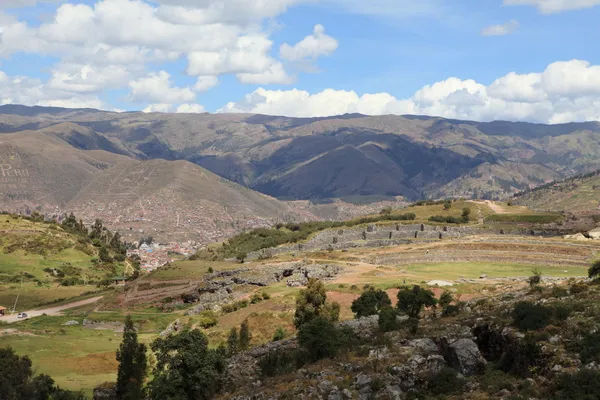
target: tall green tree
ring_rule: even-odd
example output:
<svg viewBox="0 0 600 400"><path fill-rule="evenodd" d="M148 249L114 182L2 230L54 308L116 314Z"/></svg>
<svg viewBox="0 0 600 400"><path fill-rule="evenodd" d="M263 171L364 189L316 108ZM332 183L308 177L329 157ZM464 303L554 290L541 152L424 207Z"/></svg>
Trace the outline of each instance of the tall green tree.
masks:
<svg viewBox="0 0 600 400"><path fill-rule="evenodd" d="M298 338L300 345L304 347L308 352L312 360L315 361L325 358L332 358L337 354L341 346L340 335L333 322L323 316L318 316L310 321L302 325L298 333Z"/></svg>
<svg viewBox="0 0 600 400"><path fill-rule="evenodd" d="M376 315L385 307L391 307L391 300L385 291L371 287L370 287L362 293L360 297L353 301L351 308L352 312L355 314L356 318L367 317L365 316Z"/></svg>
<svg viewBox="0 0 600 400"><path fill-rule="evenodd" d="M249 326L248 320L244 320L241 325L240 327L239 336L239 349L243 351L248 349L250 345L252 335L251 334Z"/></svg>
<svg viewBox="0 0 600 400"><path fill-rule="evenodd" d="M125 319L125 324L122 343L117 351L116 358L119 363L116 387L117 398L121 400L138 400L142 399L144 394L143 387L147 372L147 367L146 346L138 341L137 333L132 319L129 314Z"/></svg>
<svg viewBox="0 0 600 400"><path fill-rule="evenodd" d="M427 289L422 288L416 284L413 288L405 287L398 292L397 298L398 300L397 305L397 309L410 317L408 318L419 320L420 314L424 307L434 307L437 305L437 301L433 292Z"/></svg>
<svg viewBox="0 0 600 400"><path fill-rule="evenodd" d="M239 340L237 328L233 327L230 331L228 337L228 351L230 355L234 355L238 352Z"/></svg>
<svg viewBox="0 0 600 400"><path fill-rule="evenodd" d="M296 299L296 309L294 317L294 323L297 328L319 316L323 316L333 322L339 320L340 306L338 303L327 303L327 299L326 290L322 282L316 279L309 279L307 288L300 291Z"/></svg>
<svg viewBox="0 0 600 400"><path fill-rule="evenodd" d="M222 387L222 375L226 367L226 348L208 349L208 340L203 333L196 329L194 330L185 330L176 335L170 335L164 338L159 338L152 343L151 347L157 358L156 366L153 371L154 380L149 384L149 394L151 400L184 400L188 399L201 400L212 399Z"/></svg>

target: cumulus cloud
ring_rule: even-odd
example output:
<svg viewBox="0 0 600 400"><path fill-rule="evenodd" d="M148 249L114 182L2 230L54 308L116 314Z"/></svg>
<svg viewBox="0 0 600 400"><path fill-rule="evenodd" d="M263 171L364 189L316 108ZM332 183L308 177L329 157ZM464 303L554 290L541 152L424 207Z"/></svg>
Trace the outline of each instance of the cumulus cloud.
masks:
<svg viewBox="0 0 600 400"><path fill-rule="evenodd" d="M170 104L187 102L196 100L196 93L189 88L172 87L171 76L165 71L161 71L157 73L151 73L144 77L129 83L131 89L131 93L130 97L132 101L137 102L166 103Z"/></svg>
<svg viewBox="0 0 600 400"><path fill-rule="evenodd" d="M329 89L313 94L300 90L268 90L261 88L247 95L238 102L232 102L221 108L218 112L241 112L304 117L329 116L347 113L359 113L371 115L392 114L414 114L435 115L450 118L481 120L518 120L549 123L560 123L574 121L600 120L600 67L581 60L551 63L543 72L526 74L509 73L486 86L473 80L464 80L452 78L423 87L409 98L399 99L387 93L367 94L360 96L356 92Z"/></svg>
<svg viewBox="0 0 600 400"><path fill-rule="evenodd" d="M504 0L503 5L528 5L535 6L541 13L548 14L556 13L564 11L589 8L600 5L600 0Z"/></svg>
<svg viewBox="0 0 600 400"><path fill-rule="evenodd" d="M214 87L218 84L218 78L215 76L199 76L196 83L193 89L199 92L203 92L208 90Z"/></svg>
<svg viewBox="0 0 600 400"><path fill-rule="evenodd" d="M510 34L514 32L520 26L517 20L512 20L504 24L492 25L487 27L482 30L481 35L484 36L502 36Z"/></svg>
<svg viewBox="0 0 600 400"><path fill-rule="evenodd" d="M203 106L199 104L181 104L176 110L177 113L201 113L205 112L205 110Z"/></svg>
<svg viewBox="0 0 600 400"><path fill-rule="evenodd" d="M302 40L293 46L286 43L281 46L280 53L282 58L291 61L299 61L309 59L314 60L320 56L327 56L332 54L338 47L338 41L325 33L325 28L321 25L316 25L313 30L313 33Z"/></svg>

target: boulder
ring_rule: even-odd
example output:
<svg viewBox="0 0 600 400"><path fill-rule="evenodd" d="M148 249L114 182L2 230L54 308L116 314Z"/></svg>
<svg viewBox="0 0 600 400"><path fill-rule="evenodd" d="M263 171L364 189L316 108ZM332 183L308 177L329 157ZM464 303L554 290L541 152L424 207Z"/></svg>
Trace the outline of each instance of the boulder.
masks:
<svg viewBox="0 0 600 400"><path fill-rule="evenodd" d="M486 365L486 361L483 357L476 343L470 339L460 339L448 345L446 352L446 359L451 367L466 376L472 376L482 373Z"/></svg>
<svg viewBox="0 0 600 400"><path fill-rule="evenodd" d="M589 237L593 239L594 240L600 240L600 228L597 228L588 232Z"/></svg>
<svg viewBox="0 0 600 400"><path fill-rule="evenodd" d="M61 325L66 326L72 326L79 325L79 322L75 320L72 320L68 321Z"/></svg>
<svg viewBox="0 0 600 400"><path fill-rule="evenodd" d="M437 345L431 339L427 338L418 339L412 340L407 344L418 352L425 355L434 354L439 352Z"/></svg>

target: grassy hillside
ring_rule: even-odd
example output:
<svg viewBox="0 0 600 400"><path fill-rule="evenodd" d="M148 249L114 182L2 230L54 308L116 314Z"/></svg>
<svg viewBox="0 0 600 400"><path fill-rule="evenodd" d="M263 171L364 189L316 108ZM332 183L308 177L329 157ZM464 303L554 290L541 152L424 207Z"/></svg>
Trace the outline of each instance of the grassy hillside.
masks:
<svg viewBox="0 0 600 400"><path fill-rule="evenodd" d="M600 170L595 172L548 184L529 191L523 192L515 196L514 203L526 205L532 209L552 211L589 212L596 212L600 215Z"/></svg>
<svg viewBox="0 0 600 400"><path fill-rule="evenodd" d="M119 258L113 250L108 250L108 257L112 258L112 262L100 261L99 256L100 247L95 246L89 237L69 232L60 225L3 213L0 217L0 287L0 304L11 309L18 295L17 310L24 310L44 304L80 295L86 292L98 290L97 285L106 278L133 272L128 261L116 261L115 258Z"/></svg>

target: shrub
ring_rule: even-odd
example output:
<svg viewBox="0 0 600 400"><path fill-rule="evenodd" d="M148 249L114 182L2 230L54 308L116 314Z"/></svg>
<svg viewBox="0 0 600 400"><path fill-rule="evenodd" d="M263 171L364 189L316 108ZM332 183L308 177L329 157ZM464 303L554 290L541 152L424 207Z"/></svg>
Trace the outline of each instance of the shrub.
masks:
<svg viewBox="0 0 600 400"><path fill-rule="evenodd" d="M568 292L567 289L564 288L559 286L554 286L550 295L555 298L560 298L568 296Z"/></svg>
<svg viewBox="0 0 600 400"><path fill-rule="evenodd" d="M206 329L217 325L218 321L217 317L214 312L210 311L205 311L200 314L200 319L198 320L198 324L201 328Z"/></svg>
<svg viewBox="0 0 600 400"><path fill-rule="evenodd" d="M261 295L263 300L268 300L272 297L266 292L262 292L262 294Z"/></svg>
<svg viewBox="0 0 600 400"><path fill-rule="evenodd" d="M212 267L209 267L208 269L208 273L212 274L214 271Z"/></svg>
<svg viewBox="0 0 600 400"><path fill-rule="evenodd" d="M571 293L572 294L577 294L585 292L588 290L588 286L584 283L583 282L580 282L572 284L569 289Z"/></svg>
<svg viewBox="0 0 600 400"><path fill-rule="evenodd" d="M533 275L528 278L528 282L531 288L532 287L533 287L540 284L541 280L542 273L541 272L539 269L535 269L532 271Z"/></svg>
<svg viewBox="0 0 600 400"><path fill-rule="evenodd" d="M590 268L589 267L588 274L590 279L596 279L600 277L600 260L596 261L595 261Z"/></svg>
<svg viewBox="0 0 600 400"><path fill-rule="evenodd" d="M556 305L558 306L553 307L552 311L553 313L553 318L556 322L560 322L564 321L569 318L569 317L571 313L571 309L565 306L561 305Z"/></svg>
<svg viewBox="0 0 600 400"><path fill-rule="evenodd" d="M540 329L548 325L552 316L552 309L541 305L536 305L530 302L519 302L515 307L512 314L513 314L514 323L518 326L520 330L535 330Z"/></svg>
<svg viewBox="0 0 600 400"><path fill-rule="evenodd" d="M541 349L533 336L526 336L522 341L515 338L511 339L506 345L499 362L499 366L502 371L524 378L527 378L531 376L531 368L541 362Z"/></svg>
<svg viewBox="0 0 600 400"><path fill-rule="evenodd" d="M309 354L311 359L315 361L325 358L333 358L338 352L340 348L339 332L331 320L322 316L319 316L302 325L298 333L298 338L300 345L304 347Z"/></svg>
<svg viewBox="0 0 600 400"><path fill-rule="evenodd" d="M236 259L238 262L243 264L244 263L247 256L248 255L244 252L238 252L236 255Z"/></svg>
<svg viewBox="0 0 600 400"><path fill-rule="evenodd" d="M397 318L397 311L391 307L386 307L382 309L379 314L379 318L378 322L379 328L381 332L388 332L397 330L400 328L400 324Z"/></svg>
<svg viewBox="0 0 600 400"><path fill-rule="evenodd" d="M273 336L272 341L279 341L284 339L286 335L286 334L285 330L281 327L278 327Z"/></svg>
<svg viewBox="0 0 600 400"><path fill-rule="evenodd" d="M293 372L298 366L298 361L297 352L288 352L279 350L279 351L270 352L258 362L263 376L272 377Z"/></svg>
<svg viewBox="0 0 600 400"><path fill-rule="evenodd" d="M459 306L455 305L449 305L443 309L442 312L442 316L445 317L455 316L459 314L460 313L460 309Z"/></svg>
<svg viewBox="0 0 600 400"><path fill-rule="evenodd" d="M250 303L252 304L256 304L262 301L263 299L262 295L258 293L253 293L250 299Z"/></svg>
<svg viewBox="0 0 600 400"><path fill-rule="evenodd" d="M583 369L573 374L563 374L558 378L558 382L553 391L554 396L551 398L554 400L597 400L600 392L600 372L587 369Z"/></svg>
<svg viewBox="0 0 600 400"><path fill-rule="evenodd" d="M578 351L580 355L581 361L585 364L595 361L596 362L600 362L600 333L596 333L594 334L587 334L582 340L578 341L573 345L571 346L571 350Z"/></svg>
<svg viewBox="0 0 600 400"><path fill-rule="evenodd" d="M435 395L448 395L455 394L460 392L465 382L464 379L458 378L457 373L454 369L446 367L441 370L440 372L433 376L429 383L428 387L430 392Z"/></svg>

